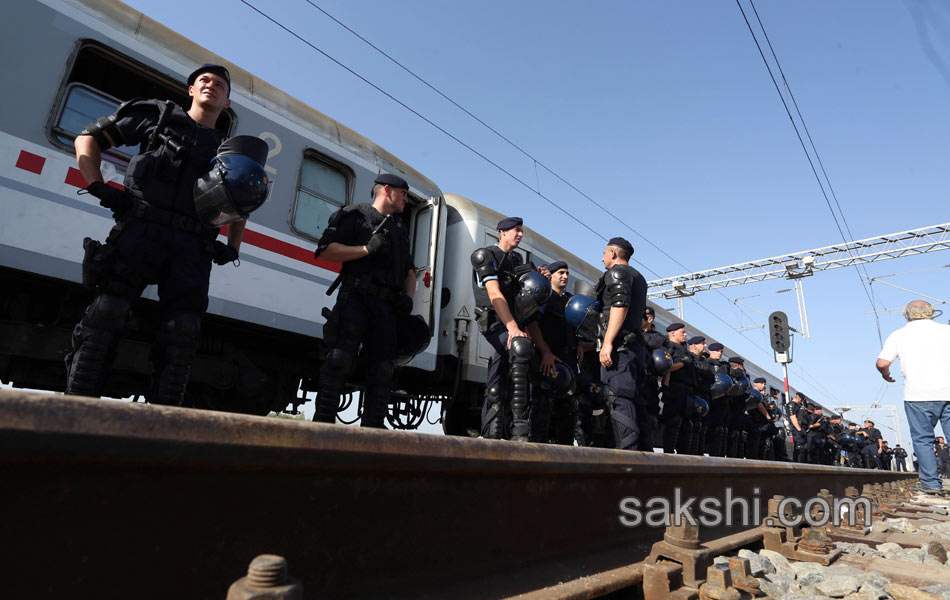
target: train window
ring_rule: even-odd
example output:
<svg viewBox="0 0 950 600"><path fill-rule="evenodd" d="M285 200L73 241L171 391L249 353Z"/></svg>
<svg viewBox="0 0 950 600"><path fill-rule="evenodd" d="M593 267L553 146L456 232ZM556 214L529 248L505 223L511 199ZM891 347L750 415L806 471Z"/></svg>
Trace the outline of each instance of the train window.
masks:
<svg viewBox="0 0 950 600"><path fill-rule="evenodd" d="M162 100L172 100L186 109L191 104L184 83L164 75L95 41L84 39L72 57L57 105L51 113L48 130L51 139L56 145L71 151L73 140L82 128L102 116L112 114L121 102L136 98L154 98ZM233 131L236 121L235 113L229 108L224 110L215 127L227 136ZM105 158L119 164L127 163L129 157L136 152L133 148L113 148L106 153Z"/></svg>
<svg viewBox="0 0 950 600"><path fill-rule="evenodd" d="M350 179L341 167L331 164L316 155L309 155L304 157L301 169L295 204L291 221L292 228L297 232L314 239L319 239L326 227L329 216L347 203Z"/></svg>
<svg viewBox="0 0 950 600"><path fill-rule="evenodd" d="M417 268L428 267L429 263L433 209L432 205L425 204L418 209L415 215L413 233L413 260Z"/></svg>

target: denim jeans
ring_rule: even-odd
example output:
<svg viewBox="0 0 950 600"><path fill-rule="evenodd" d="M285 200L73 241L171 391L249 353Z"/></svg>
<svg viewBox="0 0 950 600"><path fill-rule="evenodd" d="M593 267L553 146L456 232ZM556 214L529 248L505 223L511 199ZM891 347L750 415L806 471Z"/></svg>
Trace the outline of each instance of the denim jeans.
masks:
<svg viewBox="0 0 950 600"><path fill-rule="evenodd" d="M922 487L930 489L942 489L941 479L938 473L936 456L933 447L935 436L934 432L936 424L940 421L945 437L950 437L950 401L917 401L904 403L914 450L919 466L919 477Z"/></svg>

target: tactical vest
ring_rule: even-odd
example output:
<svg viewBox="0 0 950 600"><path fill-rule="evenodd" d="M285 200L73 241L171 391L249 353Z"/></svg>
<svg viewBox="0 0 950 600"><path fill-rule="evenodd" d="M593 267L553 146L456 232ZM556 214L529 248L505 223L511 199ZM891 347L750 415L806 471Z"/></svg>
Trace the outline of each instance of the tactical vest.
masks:
<svg viewBox="0 0 950 600"><path fill-rule="evenodd" d="M347 278L363 278L368 275L374 283L396 291L403 291L407 275L412 265L409 260L409 239L400 215L393 214L384 228L390 243L390 250L343 263L341 274ZM342 244L360 246L368 242L374 231L383 221L385 217L377 211L373 205L367 202L342 208L338 218L345 219L358 219L358 234L349 240L339 240Z"/></svg>
<svg viewBox="0 0 950 600"><path fill-rule="evenodd" d="M501 292L510 308L515 306L514 300L519 288L518 279L516 273L516 268L522 266L522 260L520 255L514 252L506 252L496 245L485 248L492 254L496 267L496 271ZM472 276L473 291L477 307L485 309L493 310L487 290L479 285L477 276L473 269Z"/></svg>
<svg viewBox="0 0 950 600"><path fill-rule="evenodd" d="M125 176L125 186L136 196L154 206L198 220L194 204L193 188L196 180L211 169L212 162L224 137L218 130L200 125L175 104L165 123L164 131L181 149L176 152L170 143L162 142L155 137L159 116L166 102L158 100L142 100L124 104L115 115L120 119L123 112L131 108L154 107L155 113L154 121L148 129L149 140L141 144L141 153L131 159Z"/></svg>

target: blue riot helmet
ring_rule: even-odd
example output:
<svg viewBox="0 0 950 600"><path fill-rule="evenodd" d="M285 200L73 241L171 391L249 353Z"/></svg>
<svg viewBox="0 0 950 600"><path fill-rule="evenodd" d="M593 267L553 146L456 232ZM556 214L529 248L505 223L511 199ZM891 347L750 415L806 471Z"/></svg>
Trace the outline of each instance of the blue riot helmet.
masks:
<svg viewBox="0 0 950 600"><path fill-rule="evenodd" d="M551 393L558 398L563 398L573 393L574 377L573 371L565 363L559 362L555 362L555 369L553 373L549 374L542 374L536 370L536 385L542 389Z"/></svg>
<svg viewBox="0 0 950 600"><path fill-rule="evenodd" d="M763 401L763 396L761 392L753 388L747 391L746 404L745 406L746 410L750 410L754 409L757 405Z"/></svg>
<svg viewBox="0 0 950 600"><path fill-rule="evenodd" d="M686 402L686 409L685 414L687 418L701 418L705 417L709 410L709 406L706 400L700 396L692 395L688 395Z"/></svg>
<svg viewBox="0 0 950 600"><path fill-rule="evenodd" d="M814 435L810 437L809 442L810 447L813 449L819 450L823 448L825 444L825 437L821 435Z"/></svg>
<svg viewBox="0 0 950 600"><path fill-rule="evenodd" d="M594 380L582 390L587 398L590 404L592 410L605 410L608 398L606 386L599 381Z"/></svg>
<svg viewBox="0 0 950 600"><path fill-rule="evenodd" d="M717 373L715 377L710 389L711 395L713 399L724 397L733 384L733 380L728 374L722 373Z"/></svg>
<svg viewBox="0 0 950 600"><path fill-rule="evenodd" d="M671 355L665 350L660 348L653 351L648 362L651 373L659 377L664 375L672 368L673 362Z"/></svg>
<svg viewBox="0 0 950 600"><path fill-rule="evenodd" d="M733 397L739 397L745 394L751 387L748 377L743 373L738 373L732 377L733 384L729 389L728 394Z"/></svg>
<svg viewBox="0 0 950 600"><path fill-rule="evenodd" d="M520 322L524 322L536 314L547 302L551 293L550 280L545 277L535 270L530 270L519 277L520 288L515 297L515 318Z"/></svg>
<svg viewBox="0 0 950 600"><path fill-rule="evenodd" d="M841 445L845 448L852 448L857 442L854 434L848 431L846 431L840 434L836 434L836 438Z"/></svg>
<svg viewBox="0 0 950 600"><path fill-rule="evenodd" d="M580 295L574 295L568 301L565 308L565 320L573 327L576 334L583 339L589 341L594 341L600 338L602 333L602 324L600 312L601 306L600 302L591 297Z"/></svg>
<svg viewBox="0 0 950 600"><path fill-rule="evenodd" d="M266 202L271 182L264 169L268 148L266 141L254 136L241 135L230 138L220 146L209 171L196 180L193 192L196 211L199 218L205 225L214 228L246 218Z"/></svg>

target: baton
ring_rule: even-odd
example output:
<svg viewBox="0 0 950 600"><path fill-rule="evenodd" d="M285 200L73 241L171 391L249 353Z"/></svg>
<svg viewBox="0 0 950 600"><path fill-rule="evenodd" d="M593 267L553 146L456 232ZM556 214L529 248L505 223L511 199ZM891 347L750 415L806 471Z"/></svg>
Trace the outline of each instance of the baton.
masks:
<svg viewBox="0 0 950 600"><path fill-rule="evenodd" d="M342 282L343 274L341 269L341 272L332 283L331 286L327 289L326 294L327 296L331 296L336 290ZM391 217L391 215L387 215L371 233L371 237L376 234L387 224Z"/></svg>

